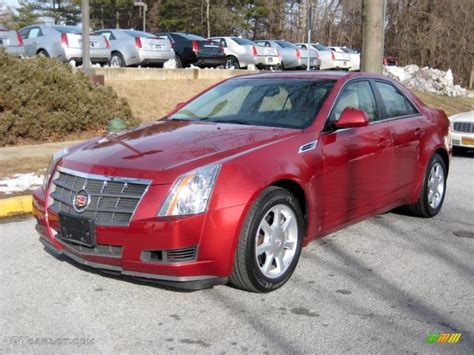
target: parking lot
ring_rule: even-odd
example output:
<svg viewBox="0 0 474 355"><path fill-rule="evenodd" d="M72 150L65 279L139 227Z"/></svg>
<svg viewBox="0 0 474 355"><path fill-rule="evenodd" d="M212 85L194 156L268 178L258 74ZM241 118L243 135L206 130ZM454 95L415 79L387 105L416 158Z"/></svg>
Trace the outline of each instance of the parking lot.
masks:
<svg viewBox="0 0 474 355"><path fill-rule="evenodd" d="M473 154L454 157L452 161L445 204L440 214L433 219L418 219L395 213L381 215L312 243L305 249L295 274L284 287L270 294L251 294L226 286L190 293L173 291L127 279L105 276L67 261L61 261L48 254L39 243L32 218L9 221L0 225L0 312L1 352L126 352L191 353L423 353L434 352L471 353L474 346L474 191L473 187L474 159ZM463 333L459 344L427 344L425 340L429 333ZM41 344L43 338L51 338L52 345Z"/></svg>

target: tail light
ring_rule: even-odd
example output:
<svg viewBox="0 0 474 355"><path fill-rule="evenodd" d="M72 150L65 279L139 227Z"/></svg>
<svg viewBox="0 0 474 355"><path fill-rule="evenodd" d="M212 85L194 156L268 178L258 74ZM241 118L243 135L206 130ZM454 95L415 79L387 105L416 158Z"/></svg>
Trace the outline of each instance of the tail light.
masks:
<svg viewBox="0 0 474 355"><path fill-rule="evenodd" d="M192 49L194 52L198 52L199 50L199 46L197 41L193 40L192 43Z"/></svg>
<svg viewBox="0 0 474 355"><path fill-rule="evenodd" d="M299 49L297 47L296 52L296 58L299 59L301 58L301 54Z"/></svg>
<svg viewBox="0 0 474 355"><path fill-rule="evenodd" d="M110 44L107 38L108 37L103 36L104 38L106 48L109 49L110 48Z"/></svg>
<svg viewBox="0 0 474 355"><path fill-rule="evenodd" d="M335 52L333 51L331 51L331 54L332 60L336 60Z"/></svg>
<svg viewBox="0 0 474 355"><path fill-rule="evenodd" d="M278 49L276 49L276 53L278 57L280 57L280 53L279 53Z"/></svg>
<svg viewBox="0 0 474 355"><path fill-rule="evenodd" d="M62 47L67 47L65 48L69 47L68 39L67 34L68 33L62 33L61 36L61 43Z"/></svg>
<svg viewBox="0 0 474 355"><path fill-rule="evenodd" d="M135 47L138 48L142 48L142 44L141 39L140 37L135 37Z"/></svg>
<svg viewBox="0 0 474 355"><path fill-rule="evenodd" d="M257 51L256 46L252 46L252 56L256 57L257 55Z"/></svg>
<svg viewBox="0 0 474 355"><path fill-rule="evenodd" d="M385 56L383 59L383 64L386 65L388 64L387 58Z"/></svg>
<svg viewBox="0 0 474 355"><path fill-rule="evenodd" d="M19 45L19 46L23 46L24 44L23 39L19 33L18 31L17 33L17 37Z"/></svg>

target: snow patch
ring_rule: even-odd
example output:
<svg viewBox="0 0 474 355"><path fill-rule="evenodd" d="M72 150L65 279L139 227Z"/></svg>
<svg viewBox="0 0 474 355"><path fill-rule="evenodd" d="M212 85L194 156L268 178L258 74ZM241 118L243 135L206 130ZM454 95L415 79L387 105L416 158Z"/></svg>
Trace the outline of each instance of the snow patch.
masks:
<svg viewBox="0 0 474 355"><path fill-rule="evenodd" d="M408 65L404 67L392 66L383 66L383 74L401 82L411 89L422 92L427 92L454 97L467 95L467 91L459 85L454 85L452 70L444 71L427 67L420 68L418 65Z"/></svg>
<svg viewBox="0 0 474 355"><path fill-rule="evenodd" d="M12 178L8 178L0 181L0 193L11 194L15 192L21 192L29 190L42 186L44 178L44 175L37 175L34 173L28 173L26 174L15 174Z"/></svg>
<svg viewBox="0 0 474 355"><path fill-rule="evenodd" d="M175 69L177 67L176 64L176 60L174 59L170 59L168 60L163 64L163 68L168 69Z"/></svg>

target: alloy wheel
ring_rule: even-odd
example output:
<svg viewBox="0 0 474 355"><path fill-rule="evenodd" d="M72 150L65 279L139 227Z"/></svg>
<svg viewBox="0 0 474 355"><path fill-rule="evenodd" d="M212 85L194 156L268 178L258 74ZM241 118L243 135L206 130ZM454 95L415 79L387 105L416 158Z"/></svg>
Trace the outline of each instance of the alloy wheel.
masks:
<svg viewBox="0 0 474 355"><path fill-rule="evenodd" d="M278 204L270 209L264 216L259 225L255 241L255 255L257 260L257 264L262 274L269 279L276 279L287 271L293 260L296 252L298 239L298 224L295 214L291 208L283 204Z"/></svg>
<svg viewBox="0 0 474 355"><path fill-rule="evenodd" d="M444 170L440 163L436 162L431 168L428 180L428 193L427 198L428 196L428 202L431 208L436 209L441 202L444 194L445 186L445 177Z"/></svg>

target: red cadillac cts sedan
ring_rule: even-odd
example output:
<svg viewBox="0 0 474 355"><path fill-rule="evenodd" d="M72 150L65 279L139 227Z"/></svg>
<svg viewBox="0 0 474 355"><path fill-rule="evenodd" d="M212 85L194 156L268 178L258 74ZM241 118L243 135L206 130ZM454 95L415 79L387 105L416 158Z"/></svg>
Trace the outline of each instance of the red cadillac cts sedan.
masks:
<svg viewBox="0 0 474 355"><path fill-rule="evenodd" d="M43 188L34 192L33 204L40 240L51 253L60 254L93 268L190 289L204 288L229 282L242 289L255 292L269 292L281 286L290 278L298 262L302 248L312 240L374 215L402 206L415 216L433 217L440 211L445 195L451 148L448 130L449 122L444 112L426 106L406 88L387 77L362 73L277 73L242 76L223 81L177 107L163 120L125 132L112 134L86 141L56 154L51 161Z"/></svg>

